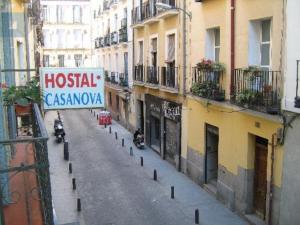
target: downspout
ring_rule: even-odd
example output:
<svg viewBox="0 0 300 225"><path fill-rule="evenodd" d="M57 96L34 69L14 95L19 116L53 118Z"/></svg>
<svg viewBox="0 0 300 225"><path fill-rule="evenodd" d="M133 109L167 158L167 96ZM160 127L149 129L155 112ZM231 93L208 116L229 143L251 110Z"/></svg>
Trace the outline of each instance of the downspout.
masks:
<svg viewBox="0 0 300 225"><path fill-rule="evenodd" d="M184 0L183 3L183 8L184 12L182 13L183 15L183 23L182 27L183 31L183 45L182 43L183 49L183 95L185 98L186 94L186 74L187 76L186 72L187 68L186 67L187 62L186 57L187 56L186 51L187 51L186 44L186 12L186 0Z"/></svg>
<svg viewBox="0 0 300 225"><path fill-rule="evenodd" d="M232 96L234 92L233 82L234 78L235 60L235 10L236 4L235 0L231 0L231 8L230 6L231 14L231 48L230 55L231 60L230 67L231 74L230 89L230 96Z"/></svg>
<svg viewBox="0 0 300 225"><path fill-rule="evenodd" d="M272 212L273 194L273 189L274 173L274 169L275 151L275 140L276 134L274 134L272 135L271 152L271 169L270 174L269 195L269 199L268 220L268 225L271 225L272 223Z"/></svg>
<svg viewBox="0 0 300 225"><path fill-rule="evenodd" d="M28 21L29 23L28 16L27 7L25 3L24 5L24 22L25 34L25 38L26 54L26 58L27 74L27 81L31 80L30 79L30 70L29 72L30 66L30 62L29 45L29 39L28 34L29 36L28 29ZM23 69L25 68L20 68Z"/></svg>

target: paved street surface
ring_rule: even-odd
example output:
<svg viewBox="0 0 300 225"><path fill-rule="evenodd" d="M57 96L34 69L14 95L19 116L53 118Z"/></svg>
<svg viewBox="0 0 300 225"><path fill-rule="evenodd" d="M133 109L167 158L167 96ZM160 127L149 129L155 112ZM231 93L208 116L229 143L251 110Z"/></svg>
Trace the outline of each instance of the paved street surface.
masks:
<svg viewBox="0 0 300 225"><path fill-rule="evenodd" d="M76 177L79 195L82 201L82 212L86 225L187 225L194 224L194 210L199 208L200 216L200 224L207 225L238 225L247 223L216 200L183 174L176 171L174 167L162 159L150 149L140 150L134 149L134 156L129 156L129 149L132 144L132 135L118 124L114 123L112 127L112 134L109 134L109 129L98 125L95 117L87 110L75 110L73 111L64 111L62 115L69 143L70 159L73 164L74 176ZM62 205L56 208L59 220L59 210L75 212L73 208L68 209L64 201L63 196L53 192L54 203L60 201ZM57 157L57 161L62 161L62 149L54 149L58 154L50 158ZM170 198L170 186L175 186L175 199ZM158 170L158 181L153 181L153 169ZM67 196L71 205L75 206L74 200L77 196ZM139 165L140 155L144 157L144 168ZM46 114L46 121L53 116L53 111ZM121 138L125 138L125 148L121 144ZM62 173L66 172L68 166L62 166ZM61 167L56 163L51 165L51 172L55 166ZM118 133L118 140L115 139L114 131ZM69 191L72 187L66 187Z"/></svg>

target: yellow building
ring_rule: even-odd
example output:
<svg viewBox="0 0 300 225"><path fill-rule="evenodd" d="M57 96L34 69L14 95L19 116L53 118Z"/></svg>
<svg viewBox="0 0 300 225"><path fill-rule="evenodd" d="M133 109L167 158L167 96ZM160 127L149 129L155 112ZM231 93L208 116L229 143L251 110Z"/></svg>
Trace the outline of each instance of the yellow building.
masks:
<svg viewBox="0 0 300 225"><path fill-rule="evenodd" d="M134 127L142 129L145 135L146 144L149 146L163 158L167 160L175 166L179 171L181 164L181 124L181 120L183 97L183 79L182 42L182 38L180 34L182 20L179 11L174 7L183 7L184 1L168 1L171 7L165 10L161 7L157 7L155 0L150 0L146 1L134 1L132 16L132 26L134 30L134 38L133 59L134 69L133 76L134 84L133 91L134 95L133 102L134 107L132 112L135 116Z"/></svg>
<svg viewBox="0 0 300 225"><path fill-rule="evenodd" d="M182 146L182 170L232 209L244 215L250 220L255 219L278 224L282 169L283 147L281 146L282 120L280 116L280 105L282 97L281 61L283 4L281 0L241 0L237 1L215 0L205 0L201 3L189 0L188 9L192 14L192 19L188 30L189 44L188 49L190 57L189 63L190 75L188 80L189 92L184 100L182 120L183 131L182 141L187 144Z"/></svg>

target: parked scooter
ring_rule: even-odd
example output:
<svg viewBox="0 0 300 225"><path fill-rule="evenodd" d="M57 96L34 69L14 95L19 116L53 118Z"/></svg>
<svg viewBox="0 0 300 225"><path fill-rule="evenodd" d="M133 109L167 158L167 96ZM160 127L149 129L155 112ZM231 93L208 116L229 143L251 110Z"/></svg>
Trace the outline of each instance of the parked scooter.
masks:
<svg viewBox="0 0 300 225"><path fill-rule="evenodd" d="M144 136L140 129L138 129L134 134L134 136L133 141L137 148L142 149L144 149L145 145L144 140Z"/></svg>
<svg viewBox="0 0 300 225"><path fill-rule="evenodd" d="M59 143L60 143L64 140L65 134L64 127L63 129L63 124L61 120L56 119L54 122L54 133L56 137L56 141Z"/></svg>

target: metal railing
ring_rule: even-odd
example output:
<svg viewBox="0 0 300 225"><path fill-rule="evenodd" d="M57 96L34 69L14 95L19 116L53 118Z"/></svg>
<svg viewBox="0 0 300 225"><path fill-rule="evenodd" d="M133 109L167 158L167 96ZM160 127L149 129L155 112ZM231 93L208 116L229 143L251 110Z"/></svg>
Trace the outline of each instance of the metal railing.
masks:
<svg viewBox="0 0 300 225"><path fill-rule="evenodd" d="M295 108L300 108L300 60L297 60L297 67L296 82L296 89L295 104L294 103Z"/></svg>
<svg viewBox="0 0 300 225"><path fill-rule="evenodd" d="M161 67L161 75L160 73L161 79L161 86L164 86L170 88L178 89L178 67L166 66L165 67Z"/></svg>
<svg viewBox="0 0 300 225"><path fill-rule="evenodd" d="M111 43L110 41L111 45L119 44L118 43L118 33L119 32L115 31L111 33Z"/></svg>
<svg viewBox="0 0 300 225"><path fill-rule="evenodd" d="M11 159L9 165L6 167L0 166L0 176L5 176L9 179L0 179L0 209L2 212L1 219L3 225L5 225L5 215L2 210L4 205L3 191L8 187L11 196L18 196L18 198L14 199L14 204L6 205L6 210L11 210L12 214L17 216L20 215L20 209L24 210L25 214L23 214L25 220L30 221L40 212L41 214L41 223L44 225L54 225L50 178L47 143L48 135L39 108L37 104L32 104L32 137L23 137L19 139L13 139L0 141L0 149L6 151L7 155L11 154ZM32 208L34 204L35 209L41 209L33 212ZM30 182L30 189L28 189L28 182ZM25 205L23 201L27 202Z"/></svg>
<svg viewBox="0 0 300 225"><path fill-rule="evenodd" d="M157 85L159 84L159 67L147 66L147 77L146 82L150 84Z"/></svg>
<svg viewBox="0 0 300 225"><path fill-rule="evenodd" d="M110 33L108 33L104 38L104 47L107 47L111 45L111 42L110 44L111 38Z"/></svg>
<svg viewBox="0 0 300 225"><path fill-rule="evenodd" d="M134 69L134 81L143 82L144 82L144 66L142 65L136 65Z"/></svg>
<svg viewBox="0 0 300 225"><path fill-rule="evenodd" d="M121 22L121 28L127 28L127 17L126 17L122 19Z"/></svg>
<svg viewBox="0 0 300 225"><path fill-rule="evenodd" d="M103 3L103 11L108 11L110 8L110 4L109 0L104 0Z"/></svg>
<svg viewBox="0 0 300 225"><path fill-rule="evenodd" d="M123 27L125 28L121 28L119 31L119 40L120 44L122 42L127 42L128 40L128 38L127 27Z"/></svg>
<svg viewBox="0 0 300 225"><path fill-rule="evenodd" d="M96 49L101 47L100 46L99 38L96 38L95 41L95 47Z"/></svg>
<svg viewBox="0 0 300 225"><path fill-rule="evenodd" d="M210 69L206 69L197 67L194 67L193 70L192 82L192 86L191 90L192 94L205 98L221 101L225 101L225 91L222 87L223 79L224 74L223 71L215 71Z"/></svg>
<svg viewBox="0 0 300 225"><path fill-rule="evenodd" d="M119 85L123 87L128 87L128 74L124 73L119 73Z"/></svg>
<svg viewBox="0 0 300 225"><path fill-rule="evenodd" d="M254 110L271 114L279 114L281 107L280 108L282 96L281 89L281 72L277 71L259 70L235 69L233 78L232 83L231 103L247 108Z"/></svg>
<svg viewBox="0 0 300 225"><path fill-rule="evenodd" d="M118 84L117 77L117 72L111 72L110 81L112 84Z"/></svg>

